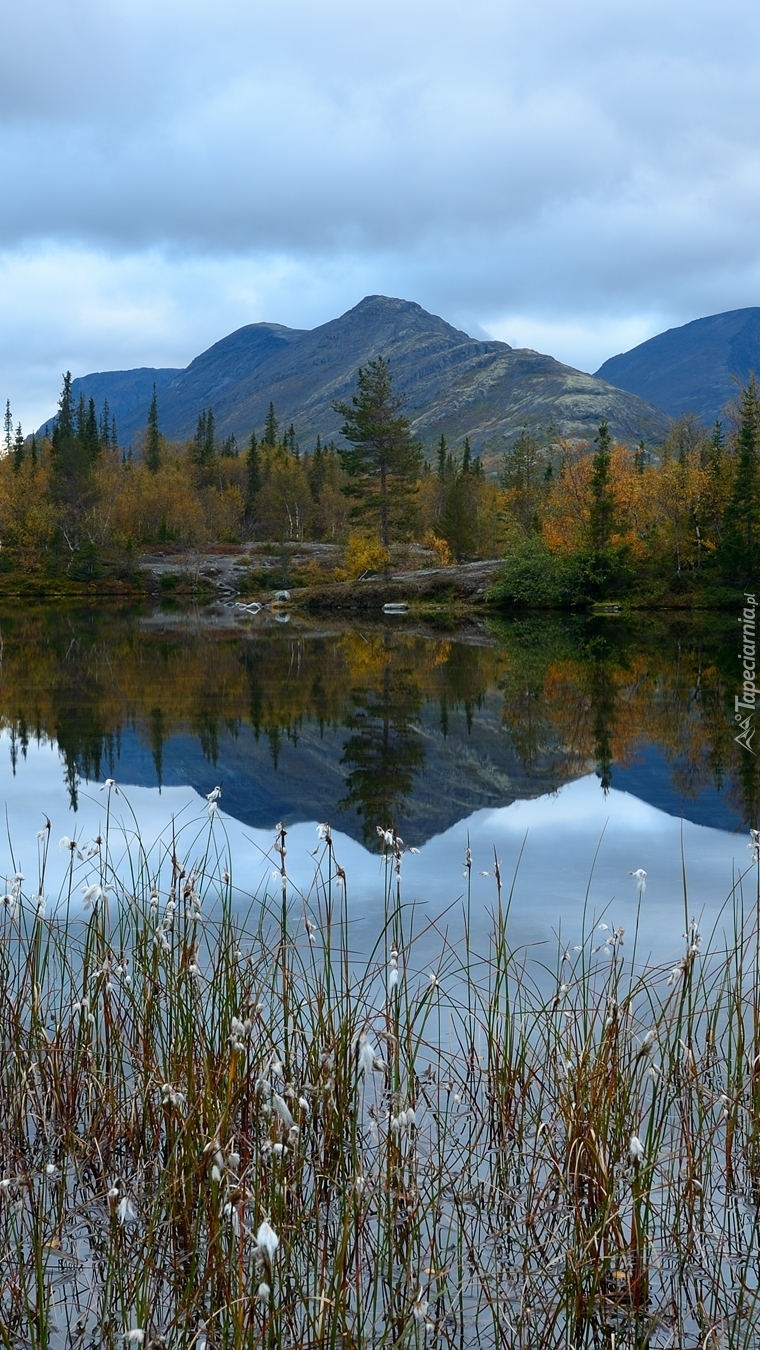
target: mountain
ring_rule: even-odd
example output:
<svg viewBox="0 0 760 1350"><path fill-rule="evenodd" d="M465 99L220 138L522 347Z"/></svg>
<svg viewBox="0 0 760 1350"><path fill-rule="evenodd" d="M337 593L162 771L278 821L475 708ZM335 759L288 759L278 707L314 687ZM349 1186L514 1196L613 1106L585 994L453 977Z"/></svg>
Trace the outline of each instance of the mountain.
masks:
<svg viewBox="0 0 760 1350"><path fill-rule="evenodd" d="M431 448L443 432L454 445L467 435L486 463L494 464L526 423L574 440L592 438L601 419L606 417L615 436L628 443L661 439L669 424L665 413L622 390L529 349L513 349L504 342L475 340L410 301L370 295L341 317L311 330L290 329L273 323L256 323L239 329L195 358L185 370L100 373L74 380L74 394L110 400L125 445L144 427L154 378L158 391L161 430L173 440L192 436L201 409L213 406L219 439L234 435L241 441L262 428L270 400L285 427L292 421L301 444L309 447L318 435L338 438L342 419L332 411L333 400L348 400L355 389L357 369L380 354L390 360L396 389L403 397L415 433ZM141 376L130 403L129 377Z"/></svg>
<svg viewBox="0 0 760 1350"><path fill-rule="evenodd" d="M157 391L161 390L176 376L183 373L181 369L171 368L138 368L133 370L95 373L73 379L72 385L75 407L82 392L88 400L91 396L95 401L99 417L104 399L108 400L110 413L116 417L119 436L127 444L133 435L132 425L137 409L141 410L141 427L145 424L155 382ZM53 414L45 425L51 426L56 419ZM129 425L124 438L123 423ZM41 434L45 429L44 425L39 430Z"/></svg>
<svg viewBox="0 0 760 1350"><path fill-rule="evenodd" d="M750 307L705 317L662 333L627 352L608 359L596 372L596 376L657 405L675 418L683 413L695 413L708 427L721 417L726 404L737 396L736 378L745 383L752 371L760 375L760 307Z"/></svg>

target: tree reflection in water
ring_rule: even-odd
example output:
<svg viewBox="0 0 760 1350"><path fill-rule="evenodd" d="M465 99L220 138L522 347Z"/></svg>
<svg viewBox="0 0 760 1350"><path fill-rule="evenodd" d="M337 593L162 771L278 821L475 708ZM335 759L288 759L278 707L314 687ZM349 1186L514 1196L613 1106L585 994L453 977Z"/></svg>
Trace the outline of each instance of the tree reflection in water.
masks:
<svg viewBox="0 0 760 1350"><path fill-rule="evenodd" d="M408 647L386 632L382 645L384 659L377 686L370 691L358 689L350 695L355 708L344 721L351 733L345 743L341 763L347 767L346 782L347 791L340 807L353 807L362 819L365 842L370 844L376 836L376 827L401 827L405 806L412 792L416 775L425 767L425 752L417 720L423 697Z"/></svg>
<svg viewBox="0 0 760 1350"><path fill-rule="evenodd" d="M220 629L195 621L168 627L129 612L39 608L0 613L3 643L0 673L0 725L11 732L11 756L16 764L32 740L56 742L73 806L80 781L118 775L124 736L132 732L152 758L157 783L164 781L178 737L191 737L211 766L245 730L262 746L287 807L287 778L305 742L324 749L323 760L339 783L332 799L335 814L357 817L367 843L373 841L376 824L402 826L409 806L423 792L455 795L464 815L470 782L475 805L494 804L546 791L594 770L606 791L647 746L656 748L678 801L693 801L709 788L720 792L740 823L757 825L760 790L758 760L734 742L733 705L738 670L733 615L593 617L541 615L496 622L452 636L367 624L361 631L336 625L316 631L264 632ZM431 784L429 776L447 774L449 779Z"/></svg>

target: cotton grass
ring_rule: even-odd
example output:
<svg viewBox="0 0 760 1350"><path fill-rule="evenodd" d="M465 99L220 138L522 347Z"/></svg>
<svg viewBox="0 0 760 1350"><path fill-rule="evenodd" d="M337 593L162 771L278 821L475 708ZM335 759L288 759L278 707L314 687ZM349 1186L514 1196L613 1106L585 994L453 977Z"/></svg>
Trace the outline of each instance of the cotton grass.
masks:
<svg viewBox="0 0 760 1350"><path fill-rule="evenodd" d="M634 940L593 917L551 966L510 948L508 910L497 863L491 945L480 954L469 949L469 895L459 933L421 929L402 892L401 840L382 828L387 910L371 951L352 951L349 887L327 826L320 829L313 887L299 896L287 878L284 826L273 841L271 890L236 905L220 818L210 818L160 841L151 852L107 826L101 840L70 845L67 885L43 910L47 838L39 878L0 914L1 1126L0 1157L0 1345L7 1347L321 1347L440 1346L532 1347L755 1346L760 1336L760 970L757 916L757 861L729 899L723 926L704 939L688 915L682 957L670 971L638 963Z"/></svg>

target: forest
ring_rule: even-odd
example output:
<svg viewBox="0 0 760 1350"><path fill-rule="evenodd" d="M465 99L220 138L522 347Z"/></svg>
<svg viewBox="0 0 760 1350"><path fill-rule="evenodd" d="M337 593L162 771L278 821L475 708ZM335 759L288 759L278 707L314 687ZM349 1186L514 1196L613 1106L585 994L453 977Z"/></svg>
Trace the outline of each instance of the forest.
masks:
<svg viewBox="0 0 760 1350"><path fill-rule="evenodd" d="M675 421L659 446L617 444L603 421L592 443L567 442L540 428L526 426L488 473L468 439L424 445L413 436L387 362L380 358L359 371L352 402L334 404L343 421L341 441L300 446L297 430L271 404L265 423L243 444L217 436L213 407L201 410L194 437L179 443L162 435L156 391L146 414L146 427L137 444L122 448L111 411L81 397L75 406L67 373L51 434L24 436L6 403L3 453L0 459L0 571L12 585L14 574L97 584L108 578L133 580L141 550L265 541L275 544L325 540L342 547L345 577L383 571L395 550L416 541L433 550L440 565L482 558L504 558L505 568L496 596L504 606L570 607L631 594L649 604L696 593L717 601L753 582L760 562L760 392L753 375L711 431L690 414Z"/></svg>

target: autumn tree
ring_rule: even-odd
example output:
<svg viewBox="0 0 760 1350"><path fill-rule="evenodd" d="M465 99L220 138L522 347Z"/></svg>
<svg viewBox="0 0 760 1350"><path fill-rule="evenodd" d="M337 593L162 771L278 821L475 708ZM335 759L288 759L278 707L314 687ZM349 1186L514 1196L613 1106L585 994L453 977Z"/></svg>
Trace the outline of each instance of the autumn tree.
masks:
<svg viewBox="0 0 760 1350"><path fill-rule="evenodd" d="M358 371L358 392L352 396L351 403L335 402L332 407L344 418L341 433L351 445L339 451L341 466L350 480L345 491L356 499L353 516L376 521L379 525L380 541L386 549L390 545L392 516L398 533L407 532L413 513L414 494L419 477L422 461L421 444L412 436L408 420L402 413L403 400L393 392L389 362L380 356Z"/></svg>

